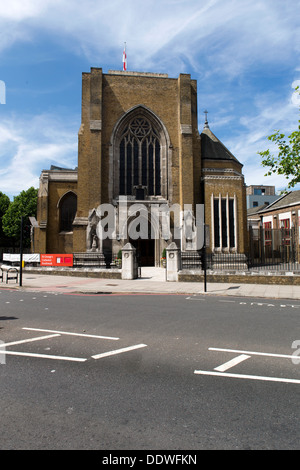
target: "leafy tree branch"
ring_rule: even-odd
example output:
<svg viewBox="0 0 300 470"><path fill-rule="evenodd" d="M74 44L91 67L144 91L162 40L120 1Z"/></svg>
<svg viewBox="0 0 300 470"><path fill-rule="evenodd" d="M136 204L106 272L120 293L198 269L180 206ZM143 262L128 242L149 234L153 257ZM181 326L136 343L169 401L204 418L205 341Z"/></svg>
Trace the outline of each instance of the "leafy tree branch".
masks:
<svg viewBox="0 0 300 470"><path fill-rule="evenodd" d="M300 119L298 119L298 128L287 137L283 133L278 130L273 134L268 137L268 140L274 143L277 147L278 151L276 155L272 154L269 149L258 153L262 158L261 162L264 167L268 167L269 169L265 176L269 176L273 174L281 175L285 176L288 181L288 188L293 188L296 184L300 182ZM295 91L299 93L299 87L296 87Z"/></svg>

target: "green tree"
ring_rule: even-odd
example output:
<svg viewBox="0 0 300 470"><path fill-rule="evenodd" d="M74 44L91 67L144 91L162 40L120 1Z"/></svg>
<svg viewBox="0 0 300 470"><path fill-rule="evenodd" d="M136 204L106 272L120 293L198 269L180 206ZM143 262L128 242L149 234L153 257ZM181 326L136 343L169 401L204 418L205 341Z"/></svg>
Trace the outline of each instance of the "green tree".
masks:
<svg viewBox="0 0 300 470"><path fill-rule="evenodd" d="M4 233L14 241L14 243L18 243L20 239L20 226L21 218L23 215L23 225L24 229L23 234L23 243L24 247L30 247L30 228L29 217L31 216L36 217L37 207L37 196L38 190L32 187L25 191L22 191L19 195L14 197L14 200L10 204L2 219Z"/></svg>
<svg viewBox="0 0 300 470"><path fill-rule="evenodd" d="M269 167L269 169L265 176L269 176L273 174L281 175L285 176L288 181L288 188L293 188L296 184L300 182L300 118L298 121L298 128L286 138L285 134L278 130L273 134L268 137L268 141L274 142L278 149L277 155L272 155L269 149L258 153L262 158L262 165L265 167ZM299 87L296 87L295 91L299 92Z"/></svg>
<svg viewBox="0 0 300 470"><path fill-rule="evenodd" d="M1 246L6 245L7 240L3 231L2 220L3 217L6 212L7 211L10 204L10 200L9 197L0 191L0 244Z"/></svg>

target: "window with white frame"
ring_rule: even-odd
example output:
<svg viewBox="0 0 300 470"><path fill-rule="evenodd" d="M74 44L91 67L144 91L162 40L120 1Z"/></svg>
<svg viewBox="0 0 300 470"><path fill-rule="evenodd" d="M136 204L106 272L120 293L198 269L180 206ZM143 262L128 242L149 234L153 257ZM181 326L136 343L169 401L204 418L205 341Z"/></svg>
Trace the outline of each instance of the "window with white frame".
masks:
<svg viewBox="0 0 300 470"><path fill-rule="evenodd" d="M216 197L212 194L212 248L217 251L228 250L235 250L237 246L236 217L236 197L232 198L227 195L226 197Z"/></svg>

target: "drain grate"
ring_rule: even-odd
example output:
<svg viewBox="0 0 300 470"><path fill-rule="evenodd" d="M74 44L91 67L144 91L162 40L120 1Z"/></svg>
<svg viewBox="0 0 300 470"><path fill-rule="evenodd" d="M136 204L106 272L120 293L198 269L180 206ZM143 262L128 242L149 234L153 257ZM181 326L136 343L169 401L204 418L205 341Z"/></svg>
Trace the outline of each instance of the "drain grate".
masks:
<svg viewBox="0 0 300 470"><path fill-rule="evenodd" d="M99 292L94 292L94 294L99 295L107 294L108 295L112 294L112 292L111 292L97 291Z"/></svg>

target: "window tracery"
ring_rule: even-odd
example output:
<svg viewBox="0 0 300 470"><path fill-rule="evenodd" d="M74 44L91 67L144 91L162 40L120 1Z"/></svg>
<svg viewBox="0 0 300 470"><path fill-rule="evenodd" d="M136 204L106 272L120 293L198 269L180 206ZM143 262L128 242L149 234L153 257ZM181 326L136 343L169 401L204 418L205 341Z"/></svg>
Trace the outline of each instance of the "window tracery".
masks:
<svg viewBox="0 0 300 470"><path fill-rule="evenodd" d="M143 199L147 196L157 196L161 195L161 146L159 136L157 132L149 121L143 117L134 117L125 128L121 136L119 148L120 154L119 179L119 195L134 195L139 199Z"/></svg>

